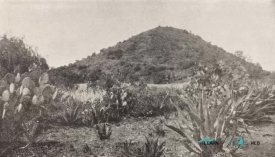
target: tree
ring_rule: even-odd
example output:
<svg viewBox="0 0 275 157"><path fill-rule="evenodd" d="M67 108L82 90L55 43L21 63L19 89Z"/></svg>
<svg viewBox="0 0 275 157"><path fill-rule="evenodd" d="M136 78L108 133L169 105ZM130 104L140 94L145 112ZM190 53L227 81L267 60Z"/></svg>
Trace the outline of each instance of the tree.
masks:
<svg viewBox="0 0 275 157"><path fill-rule="evenodd" d="M0 41L0 77L3 77L5 74L10 73L17 74L15 73L20 73L31 72L29 71L36 69L34 68L39 68L44 71L49 69L49 67L45 59L43 58L37 53L35 51L32 47L25 44L22 38L18 38L14 37L8 38L5 34Z"/></svg>

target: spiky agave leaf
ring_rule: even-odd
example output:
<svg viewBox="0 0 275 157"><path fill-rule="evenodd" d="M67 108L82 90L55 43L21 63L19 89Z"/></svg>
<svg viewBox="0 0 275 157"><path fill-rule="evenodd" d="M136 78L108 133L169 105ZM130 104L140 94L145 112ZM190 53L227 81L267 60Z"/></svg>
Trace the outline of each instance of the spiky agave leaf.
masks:
<svg viewBox="0 0 275 157"><path fill-rule="evenodd" d="M225 106L227 105L230 98L229 98L225 99L225 100L221 102L222 103L218 105L217 99L215 99L215 102L213 106L212 106L210 111L211 113L210 117L211 121L212 128L216 128L217 125L219 121L218 121L219 119L218 118L222 113L224 109Z"/></svg>
<svg viewBox="0 0 275 157"><path fill-rule="evenodd" d="M186 104L187 108L187 112L190 114L191 118L193 118L196 123L196 124L202 128L203 122L202 120L196 112L198 111L194 111L190 105L188 104ZM178 112L180 116L181 119L182 117L182 122L187 125L188 123L188 122L185 117L183 113L182 113L183 111L176 105L174 105ZM192 132L192 128L188 125L188 126ZM204 129L203 130L205 133Z"/></svg>
<svg viewBox="0 0 275 157"><path fill-rule="evenodd" d="M214 129L213 127L212 129L211 123L209 109L209 101L207 101L205 109L206 114L205 112L204 116L205 114L205 127L207 134L212 134Z"/></svg>
<svg viewBox="0 0 275 157"><path fill-rule="evenodd" d="M73 121L74 123L78 123L81 119L80 115L81 111L81 107L82 106L78 105L77 106L73 111L72 115L73 117Z"/></svg>
<svg viewBox="0 0 275 157"><path fill-rule="evenodd" d="M192 144L200 151L202 151L197 141L190 135L189 135L188 131L179 125L180 127L180 129L175 127L171 125L165 124L167 127L173 130L179 134L183 137L187 137Z"/></svg>
<svg viewBox="0 0 275 157"><path fill-rule="evenodd" d="M232 105L233 107L233 103L233 102L226 105L221 109L219 114L217 118L216 125L216 136L215 140L218 136L219 139L223 134L224 128L228 122L232 117L233 113L231 112L229 112L229 111L231 107Z"/></svg>
<svg viewBox="0 0 275 157"><path fill-rule="evenodd" d="M201 97L199 101L199 105L198 108L197 113L201 121L204 121L204 117L205 119L204 114L205 106L204 105L205 101L204 103L204 90L202 90L201 95Z"/></svg>
<svg viewBox="0 0 275 157"><path fill-rule="evenodd" d="M171 99L169 99L171 103L172 104L173 104L175 108L176 108L181 119L182 123L186 124L189 129L192 130L191 126L188 124L188 121L183 113L179 107L173 103Z"/></svg>
<svg viewBox="0 0 275 157"><path fill-rule="evenodd" d="M164 152L165 148L164 149L165 142L163 142L158 146L158 150L156 154L156 157L161 157Z"/></svg>
<svg viewBox="0 0 275 157"><path fill-rule="evenodd" d="M190 118L193 126L193 139L194 137L195 141L198 141L199 140L201 136L200 135L200 130L198 125L191 116Z"/></svg>

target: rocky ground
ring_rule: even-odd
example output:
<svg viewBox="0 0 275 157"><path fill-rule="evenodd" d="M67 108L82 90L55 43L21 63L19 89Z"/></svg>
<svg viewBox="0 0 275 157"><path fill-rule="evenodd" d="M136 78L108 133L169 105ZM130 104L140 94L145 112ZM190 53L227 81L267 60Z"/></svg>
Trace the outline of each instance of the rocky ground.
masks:
<svg viewBox="0 0 275 157"><path fill-rule="evenodd" d="M132 143L138 147L141 147L145 142L145 136L149 137L157 137L154 128L158 124L160 119L165 119L162 117L157 117L153 118L127 118L112 127L113 132L110 139L101 141L97 136L94 129L85 127L77 128L73 128L61 126L57 126L43 133L38 143L27 149L19 149L13 152L9 152L10 156L25 157L34 155L40 157L74 157L79 156L96 157L94 156L103 157L122 157L124 153L123 148L123 142L128 141L132 141ZM275 124L259 124L254 126L250 126L249 129L252 135L244 135L244 143L235 154L236 157L275 157ZM177 134L164 126L165 136L159 138L160 142L165 141L165 148L166 146L165 155L167 157L189 157L188 152L182 143L182 138ZM172 116L166 122L170 123L176 119L176 117ZM259 141L261 145L251 145L251 141ZM275 116L271 117L275 120Z"/></svg>

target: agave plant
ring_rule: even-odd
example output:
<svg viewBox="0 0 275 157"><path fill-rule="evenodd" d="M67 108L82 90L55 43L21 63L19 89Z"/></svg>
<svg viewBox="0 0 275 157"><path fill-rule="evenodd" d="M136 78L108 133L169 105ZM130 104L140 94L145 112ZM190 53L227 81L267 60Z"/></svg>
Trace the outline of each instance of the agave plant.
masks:
<svg viewBox="0 0 275 157"><path fill-rule="evenodd" d="M106 107L103 107L100 101L101 100L96 100L93 104L87 103L83 112L83 123L88 127L92 127L97 124L101 123L105 123L109 121L108 120L109 117L106 111Z"/></svg>
<svg viewBox="0 0 275 157"><path fill-rule="evenodd" d="M63 115L60 116L61 120L62 123L68 126L72 126L79 125L82 119L81 114L81 107L80 105L76 105L75 107L70 110L66 110Z"/></svg>
<svg viewBox="0 0 275 157"><path fill-rule="evenodd" d="M267 93L268 87L266 87L261 91L257 92L257 93L252 90L250 92L246 97L246 100L242 103L237 106L236 107L236 117L242 118L246 123L250 123L269 122L273 122L265 113L271 110L274 110L275 108L274 104L274 100L267 97ZM255 95L253 98L253 94Z"/></svg>
<svg viewBox="0 0 275 157"><path fill-rule="evenodd" d="M125 156L130 157L128 156L135 157L159 157L163 156L165 149L165 142L161 142L160 144L158 139L148 139L146 136L146 143L142 146L141 147L137 145L139 143L134 143L133 141L129 140L130 141L126 140L127 141L123 142L123 147Z"/></svg>
<svg viewBox="0 0 275 157"><path fill-rule="evenodd" d="M100 139L100 140L109 139L110 135L111 135L112 131L111 125L107 123L99 123L101 124L97 124L96 127L97 134Z"/></svg>
<svg viewBox="0 0 275 157"><path fill-rule="evenodd" d="M159 136L163 136L161 137L165 136L165 132L163 128L163 120L160 120L158 124L154 125L154 132Z"/></svg>
<svg viewBox="0 0 275 157"><path fill-rule="evenodd" d="M224 151L221 145L209 145L199 144L198 141L206 137L214 137L215 142L221 143L226 137L230 135L234 136L236 132L238 126L238 122L236 116L235 118L236 107L240 105L243 101L247 99L247 96L238 97L234 97L232 93L233 91L227 93L227 98L220 102L218 99L205 95L205 91L203 89L198 100L192 99L187 97L183 97L183 101L187 104L185 109L188 113L190 117L191 123L187 121L187 117L183 111L177 106L175 106L178 111L180 119L182 124L178 123L178 127L171 125L166 124L167 127L173 130L178 133L185 138L184 143L185 147L190 151L200 156L207 157L211 157L215 155ZM188 145L191 142L193 146ZM227 153L230 155L231 151ZM233 121L233 125L231 124Z"/></svg>
<svg viewBox="0 0 275 157"><path fill-rule="evenodd" d="M146 137L145 137L146 139L145 148L142 156L147 157L161 157L163 154L165 149L164 144L165 146L165 142L160 142L162 143L157 142L160 140L156 139L149 139Z"/></svg>
<svg viewBox="0 0 275 157"><path fill-rule="evenodd" d="M39 137L43 130L48 129L45 124L45 119L42 118L44 117L39 117L35 118L27 122L22 124L23 130L23 132L28 142L26 146L20 148L25 148L31 145L36 142L37 142L38 137Z"/></svg>

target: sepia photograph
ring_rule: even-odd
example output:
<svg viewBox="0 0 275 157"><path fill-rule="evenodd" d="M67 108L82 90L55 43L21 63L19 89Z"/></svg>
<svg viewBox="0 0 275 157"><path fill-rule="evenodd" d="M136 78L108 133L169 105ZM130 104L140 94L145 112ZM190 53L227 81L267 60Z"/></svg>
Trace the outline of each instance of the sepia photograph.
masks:
<svg viewBox="0 0 275 157"><path fill-rule="evenodd" d="M275 157L275 0L69 0L0 0L0 157Z"/></svg>

